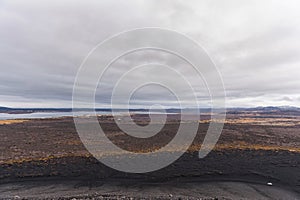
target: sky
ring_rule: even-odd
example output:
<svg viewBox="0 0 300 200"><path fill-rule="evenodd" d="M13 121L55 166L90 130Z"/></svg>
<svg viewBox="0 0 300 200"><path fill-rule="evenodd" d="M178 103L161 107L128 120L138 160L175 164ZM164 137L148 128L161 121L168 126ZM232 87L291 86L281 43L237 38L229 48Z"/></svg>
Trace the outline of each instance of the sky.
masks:
<svg viewBox="0 0 300 200"><path fill-rule="evenodd" d="M102 0L98 1L61 0L41 1L25 0L0 0L0 106L17 107L71 107L73 88L77 72L83 61L95 46L113 35L128 30L146 27L157 27L176 31L191 38L203 47L215 64L221 75L225 87L227 107L282 106L280 105L300 106L300 2L296 0L271 0L261 1L231 0L223 1L209 0L205 1L199 0L180 1L176 0ZM188 64L177 58L164 52L145 50L122 57L112 65L101 83L105 86L96 88L96 107L109 107L111 100L111 91L117 81L129 70L135 66L147 63L163 63L175 68L194 86L199 106L204 107L211 105L208 91L205 87L205 82L197 77ZM192 96L191 92L187 91L181 79L174 76L164 68L159 69L154 66L133 71L121 85L123 93L118 95L117 106L123 107L125 102L122 95L126 96L127 90L138 81L159 78L169 81L179 94L184 97L183 106L188 107L194 107L190 100ZM138 107L145 107L158 104L168 107L177 107L178 103L175 95L169 90L158 85L145 85L134 92L129 104ZM95 90L89 87L89 77L86 77L86 90Z"/></svg>

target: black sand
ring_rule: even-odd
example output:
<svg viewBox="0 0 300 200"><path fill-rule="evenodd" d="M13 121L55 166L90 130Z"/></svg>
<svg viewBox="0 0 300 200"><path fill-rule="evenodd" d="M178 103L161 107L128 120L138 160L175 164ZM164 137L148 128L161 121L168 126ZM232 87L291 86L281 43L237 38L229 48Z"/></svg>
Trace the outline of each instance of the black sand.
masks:
<svg viewBox="0 0 300 200"><path fill-rule="evenodd" d="M4 125L0 125L1 148L0 171L0 198L31 198L87 198L110 199L150 198L167 199L203 198L210 199L214 198L223 199L295 199L300 198L300 156L299 152L300 138L299 125L260 125L248 123L226 124L219 142L215 149L204 159L198 159L198 151L207 127L207 123L201 123L198 135L189 151L174 163L167 167L158 171L144 174L131 174L116 171L105 166L92 157L85 149L80 141L71 118L32 120L26 122ZM172 136L178 125L177 119L171 119L158 136L153 138L152 146L139 145L141 141L131 140L132 144L126 142L124 148L134 151L152 149L156 149ZM122 141L128 137L120 132L110 117L102 117L100 120L111 140L122 146ZM140 123L147 121L143 115L139 117ZM267 186L267 182L272 182L273 186Z"/></svg>

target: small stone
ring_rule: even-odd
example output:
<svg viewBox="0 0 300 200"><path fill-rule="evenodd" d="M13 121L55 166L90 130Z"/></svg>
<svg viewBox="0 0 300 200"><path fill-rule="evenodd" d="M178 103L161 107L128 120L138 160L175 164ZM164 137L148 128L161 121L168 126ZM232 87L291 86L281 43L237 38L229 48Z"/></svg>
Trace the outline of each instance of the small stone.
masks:
<svg viewBox="0 0 300 200"><path fill-rule="evenodd" d="M267 183L268 186L272 186L273 184L270 182Z"/></svg>

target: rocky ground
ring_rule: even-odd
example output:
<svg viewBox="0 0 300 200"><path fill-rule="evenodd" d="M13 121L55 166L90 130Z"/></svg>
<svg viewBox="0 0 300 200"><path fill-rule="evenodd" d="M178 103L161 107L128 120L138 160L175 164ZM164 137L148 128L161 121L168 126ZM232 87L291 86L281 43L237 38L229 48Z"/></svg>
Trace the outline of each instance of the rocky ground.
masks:
<svg viewBox="0 0 300 200"><path fill-rule="evenodd" d="M208 126L207 116L203 117L199 124L198 134L188 152L170 166L154 172L143 174L133 174L120 172L109 168L98 161L87 151L81 142L75 128L73 118L45 119L38 119L5 123L0 124L0 146L1 150L0 161L0 198L23 198L27 197L44 198L71 198L86 199L90 198L103 199L125 199L138 198L175 199L196 198L211 199L215 198L224 199L261 199L297 199L300 192L300 139L298 117L290 116L255 116L251 115L243 116L232 115L228 118L217 146L205 159L198 159L198 151L200 147ZM168 143L175 135L179 125L179 119L177 115L172 115L160 133L148 139L137 139L123 133L116 125L111 116L100 116L99 120L109 139L122 148L130 151L143 152L153 151ZM134 120L144 126L149 120L146 115L134 115ZM269 181L273 186L266 186ZM122 123L126 123L126 119L122 119Z"/></svg>

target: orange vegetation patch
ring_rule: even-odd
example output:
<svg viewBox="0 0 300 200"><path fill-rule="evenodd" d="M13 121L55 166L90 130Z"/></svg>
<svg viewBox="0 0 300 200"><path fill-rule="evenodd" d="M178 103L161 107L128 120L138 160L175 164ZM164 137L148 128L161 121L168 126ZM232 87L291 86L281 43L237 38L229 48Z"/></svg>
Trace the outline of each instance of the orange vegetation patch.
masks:
<svg viewBox="0 0 300 200"><path fill-rule="evenodd" d="M91 157L91 154L85 153L87 154L78 153L74 153L72 154L54 155L50 155L46 157L37 158L31 157L23 158L19 159L1 160L0 161L0 165L3 164L20 164L26 162L43 161L45 162L49 160L62 158L71 157L87 157L85 158Z"/></svg>
<svg viewBox="0 0 300 200"><path fill-rule="evenodd" d="M244 143L240 143L224 144L216 145L213 149L214 151L235 150L253 150L260 151L258 150L267 151L286 151L300 153L300 148L289 147L275 146L270 146L256 145ZM0 160L0 165L5 164L21 164L25 162L33 162L40 161L45 162L50 160L71 157L73 157L90 158L94 156L87 152L79 152L77 153L68 153L60 155L51 155L43 157L28 157L18 159ZM114 156L117 158L121 155L125 155L123 153L117 152L108 152L105 154L104 152L102 155L98 155L95 157L99 157ZM202 146L198 145L193 145L189 148L188 153L198 152ZM168 149L164 152L180 152L181 150ZM143 152L138 152L141 153Z"/></svg>
<svg viewBox="0 0 300 200"><path fill-rule="evenodd" d="M30 120L0 120L0 125L5 125L9 124L22 123Z"/></svg>
<svg viewBox="0 0 300 200"><path fill-rule="evenodd" d="M217 123L223 122L227 124L246 124L259 125L263 125L282 126L293 126L300 125L300 119L298 118L290 119L292 118L239 118L237 119L226 119L225 121L221 121L215 120L213 121ZM200 123L210 123L212 120L201 120Z"/></svg>
<svg viewBox="0 0 300 200"><path fill-rule="evenodd" d="M217 150L230 149L240 149L242 150L246 149L255 150L266 150L279 151L283 151L298 152L298 153L300 152L300 148L293 147L277 146L272 146L256 145L250 144L242 145L238 145L238 146L234 144L230 145L231 144L226 144L224 145L217 145L215 149Z"/></svg>

